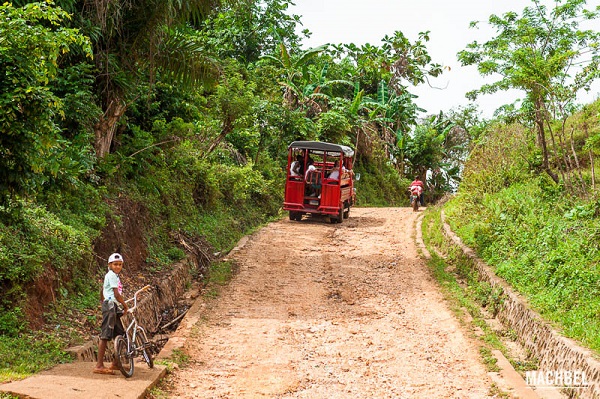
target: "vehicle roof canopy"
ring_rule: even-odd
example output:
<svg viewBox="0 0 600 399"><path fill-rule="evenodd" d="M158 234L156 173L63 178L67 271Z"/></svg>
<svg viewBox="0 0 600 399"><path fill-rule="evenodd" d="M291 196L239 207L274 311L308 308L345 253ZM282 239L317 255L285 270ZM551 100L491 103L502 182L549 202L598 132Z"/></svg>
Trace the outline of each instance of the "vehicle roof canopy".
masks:
<svg viewBox="0 0 600 399"><path fill-rule="evenodd" d="M321 151L330 153L333 152L343 153L345 157L352 157L354 154L354 150L347 146L329 143L325 142L311 141L295 141L290 144L288 148L293 149L306 149L316 151Z"/></svg>

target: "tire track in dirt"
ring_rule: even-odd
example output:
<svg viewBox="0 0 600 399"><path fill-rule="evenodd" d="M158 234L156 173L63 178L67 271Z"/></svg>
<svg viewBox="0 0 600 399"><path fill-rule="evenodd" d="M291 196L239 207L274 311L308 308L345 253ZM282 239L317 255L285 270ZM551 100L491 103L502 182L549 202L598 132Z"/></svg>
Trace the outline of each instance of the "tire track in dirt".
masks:
<svg viewBox="0 0 600 399"><path fill-rule="evenodd" d="M423 260L419 259L413 237L416 214L407 208L355 208L344 224L330 225L323 219L309 219L299 222L284 220L270 224L252 236L244 248L234 255L239 271L217 299L209 302L204 311L203 321L196 325L184 348L191 360L190 365L175 372L171 378L170 397L178 398L482 398L487 396L490 384L485 368L481 365L477 351L448 309Z"/></svg>

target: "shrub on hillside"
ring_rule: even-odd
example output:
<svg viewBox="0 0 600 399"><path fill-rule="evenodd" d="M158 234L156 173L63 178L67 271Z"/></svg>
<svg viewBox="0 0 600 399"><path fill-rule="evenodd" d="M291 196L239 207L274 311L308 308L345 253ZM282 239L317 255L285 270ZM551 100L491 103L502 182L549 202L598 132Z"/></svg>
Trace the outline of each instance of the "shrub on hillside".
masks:
<svg viewBox="0 0 600 399"><path fill-rule="evenodd" d="M536 151L531 133L521 126L516 124L510 125L496 124L489 128L487 132L480 140L472 151L465 165L463 177L459 191L477 201L485 194L496 192L515 183L527 180L530 176L529 171L539 165L539 155Z"/></svg>

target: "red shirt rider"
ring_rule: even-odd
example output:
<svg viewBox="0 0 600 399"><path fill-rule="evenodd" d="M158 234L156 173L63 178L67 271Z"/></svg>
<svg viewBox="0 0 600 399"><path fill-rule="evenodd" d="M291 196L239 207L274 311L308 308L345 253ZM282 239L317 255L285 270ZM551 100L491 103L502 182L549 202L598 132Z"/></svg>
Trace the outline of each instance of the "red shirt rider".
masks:
<svg viewBox="0 0 600 399"><path fill-rule="evenodd" d="M410 188L412 192L413 191L413 187L418 187L420 188L419 193L423 191L424 187L424 185L422 181L420 181L418 177L415 177L415 180L410 184Z"/></svg>
<svg viewBox="0 0 600 399"><path fill-rule="evenodd" d="M409 188L412 194L418 196L421 203L422 206L423 204L423 199L422 194L424 189L424 185L422 181L417 177L415 177L414 181L410 184Z"/></svg>

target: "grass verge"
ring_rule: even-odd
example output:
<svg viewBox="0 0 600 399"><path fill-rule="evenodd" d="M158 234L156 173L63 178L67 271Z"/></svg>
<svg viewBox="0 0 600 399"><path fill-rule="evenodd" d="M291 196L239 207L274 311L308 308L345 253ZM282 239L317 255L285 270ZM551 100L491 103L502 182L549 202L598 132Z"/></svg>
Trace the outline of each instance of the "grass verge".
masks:
<svg viewBox="0 0 600 399"><path fill-rule="evenodd" d="M508 187L496 192L479 196L460 194L445 205L445 212L448 222L465 243L477 251L477 255L493 268L495 273L526 298L531 307L565 336L579 342L584 346L600 353L600 278L600 199L584 201L555 192L556 188L546 186L541 178Z"/></svg>
<svg viewBox="0 0 600 399"><path fill-rule="evenodd" d="M41 333L33 334L21 334L17 337L0 336L0 383L21 379L38 372L49 368L57 364L72 361L71 357L63 350L64 343L52 335Z"/></svg>
<svg viewBox="0 0 600 399"><path fill-rule="evenodd" d="M425 244L431 254L431 258L428 263L434 278L438 281L445 299L448 303L450 308L462 324L473 332L473 337L477 340L482 361L489 371L499 371L497 360L492 354L492 350L500 350L516 369L522 371L535 368L535 362L513 359L504 342L515 341L516 337L508 331L500 331L493 329L487 321L493 319L502 305L502 297L486 283L479 280L472 260L465 256L460 249L453 245L444 234L439 208L430 207L426 212L423 222L423 236Z"/></svg>

